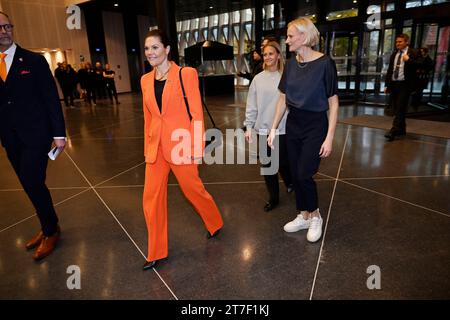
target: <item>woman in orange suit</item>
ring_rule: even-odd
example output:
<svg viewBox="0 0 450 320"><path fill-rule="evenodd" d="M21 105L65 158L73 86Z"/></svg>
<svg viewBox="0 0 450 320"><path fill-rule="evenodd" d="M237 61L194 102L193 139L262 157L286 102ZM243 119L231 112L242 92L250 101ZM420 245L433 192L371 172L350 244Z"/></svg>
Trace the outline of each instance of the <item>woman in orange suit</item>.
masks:
<svg viewBox="0 0 450 320"><path fill-rule="evenodd" d="M179 75L180 67L169 59L170 47L168 38L159 30L151 30L145 38L145 56L154 69L142 77L141 82L143 97L144 123L144 148L146 167L143 200L143 209L148 231L148 256L143 268L147 270L156 266L157 261L168 256L167 207L167 190L168 176L171 169L174 174L185 196L192 204L202 219L208 232L206 238L212 238L218 234L223 225L223 221L218 208L210 194L206 191L198 173L197 162L203 155L204 145L203 137L204 131L203 114L197 72L192 68L182 68L182 77L192 119L190 119L183 96ZM179 148L187 144L187 148Z"/></svg>

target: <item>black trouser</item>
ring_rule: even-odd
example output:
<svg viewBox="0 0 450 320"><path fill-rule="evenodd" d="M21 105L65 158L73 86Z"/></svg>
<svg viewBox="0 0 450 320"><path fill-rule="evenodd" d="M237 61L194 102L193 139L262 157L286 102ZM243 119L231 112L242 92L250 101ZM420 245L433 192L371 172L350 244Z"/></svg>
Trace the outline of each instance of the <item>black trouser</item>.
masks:
<svg viewBox="0 0 450 320"><path fill-rule="evenodd" d="M110 101L112 102L113 100L113 95L117 103L118 101L118 97L116 88L115 83L116 82L107 82L106 85L106 87Z"/></svg>
<svg viewBox="0 0 450 320"><path fill-rule="evenodd" d="M406 132L406 114L408 109L409 99L411 91L409 87L405 81L392 81L389 88L391 92L390 95L390 103L392 107L394 113L394 117L391 132L394 134L402 134Z"/></svg>
<svg viewBox="0 0 450 320"><path fill-rule="evenodd" d="M64 98L65 106L67 107L70 105L71 106L75 105L74 104L74 96L73 87L64 86L63 88L62 86L62 90ZM70 100L70 104L69 104L69 100Z"/></svg>
<svg viewBox="0 0 450 320"><path fill-rule="evenodd" d="M45 145L33 146L25 146L18 138L14 138L12 142L8 144L5 148L9 159L27 195L31 201L35 209L41 225L41 228L45 236L52 236L56 231L58 220L52 201L50 193L45 183L46 177L46 172L48 160L48 153L51 147L51 142Z"/></svg>
<svg viewBox="0 0 450 320"><path fill-rule="evenodd" d="M100 99L102 99L106 97L106 85L104 81L102 80L98 80L96 83L96 87L97 97Z"/></svg>
<svg viewBox="0 0 450 320"><path fill-rule="evenodd" d="M318 209L318 201L317 186L312 176L317 173L321 159L319 155L320 149L326 137L328 129L328 123L327 112L315 112L299 110L291 107L287 119L286 127L287 147L289 160L296 198L296 204L297 210L307 211L312 212Z"/></svg>
<svg viewBox="0 0 450 320"><path fill-rule="evenodd" d="M96 92L95 88L91 86L87 86L86 89L86 95L87 101L90 105L91 103L91 98L93 102L95 105L96 103Z"/></svg>
<svg viewBox="0 0 450 320"><path fill-rule="evenodd" d="M267 149L266 153L268 158L274 155L278 152L279 166L278 170L287 188L292 185L292 181L288 158L287 153L286 138L284 134L282 135L278 135L276 141L275 148L273 151L266 143ZM279 182L278 173L271 175L264 175L266 185L269 195L269 201L277 203L279 200ZM258 139L262 139L267 142L267 135L258 135ZM261 166L268 169L271 166L270 162Z"/></svg>

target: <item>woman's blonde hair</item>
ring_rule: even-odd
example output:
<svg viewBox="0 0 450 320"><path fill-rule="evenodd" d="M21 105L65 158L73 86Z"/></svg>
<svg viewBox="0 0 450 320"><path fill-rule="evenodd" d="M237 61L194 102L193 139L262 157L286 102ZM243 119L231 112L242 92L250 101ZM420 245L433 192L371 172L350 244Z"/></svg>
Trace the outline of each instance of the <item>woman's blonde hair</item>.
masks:
<svg viewBox="0 0 450 320"><path fill-rule="evenodd" d="M277 70L281 73L282 73L284 69L285 61L282 52L281 47L279 43L275 41L269 41L263 48L262 54L264 55L264 51L266 48L267 47L273 47L277 52L279 56L278 62L277 65ZM264 61L263 65L263 69L266 70L267 67Z"/></svg>
<svg viewBox="0 0 450 320"><path fill-rule="evenodd" d="M295 26L299 32L303 32L306 36L305 42L303 45L310 47L313 47L319 44L320 37L320 33L316 27L309 18L303 17L291 21L288 25L288 28L292 26Z"/></svg>

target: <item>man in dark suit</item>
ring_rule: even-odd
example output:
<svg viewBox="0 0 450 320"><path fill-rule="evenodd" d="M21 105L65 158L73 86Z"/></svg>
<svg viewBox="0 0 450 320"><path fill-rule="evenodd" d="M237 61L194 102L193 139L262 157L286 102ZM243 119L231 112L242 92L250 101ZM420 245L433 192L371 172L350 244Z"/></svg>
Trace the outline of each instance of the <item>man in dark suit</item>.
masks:
<svg viewBox="0 0 450 320"><path fill-rule="evenodd" d="M33 256L34 260L40 260L53 251L60 236L60 230L50 193L45 183L48 154L53 142L62 152L66 143L65 125L56 85L48 64L44 57L23 49L14 43L13 36L13 27L8 16L0 11L0 140L15 171L26 193L36 210L41 226L41 231L25 245L27 249L38 247Z"/></svg>
<svg viewBox="0 0 450 320"><path fill-rule="evenodd" d="M409 36L405 34L399 34L396 38L396 51L390 56L390 62L386 76L385 83L385 93L390 93L390 102L394 115L393 124L391 129L385 135L388 141L393 141L396 136L401 136L406 134L406 123L405 119L411 92L414 87L415 75L416 75L415 64L417 57L417 53L411 48L409 48Z"/></svg>

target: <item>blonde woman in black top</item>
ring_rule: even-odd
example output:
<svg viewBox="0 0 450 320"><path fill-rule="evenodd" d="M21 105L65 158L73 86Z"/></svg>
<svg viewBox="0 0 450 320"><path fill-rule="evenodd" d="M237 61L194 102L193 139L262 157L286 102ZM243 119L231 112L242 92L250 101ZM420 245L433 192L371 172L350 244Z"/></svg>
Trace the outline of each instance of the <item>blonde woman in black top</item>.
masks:
<svg viewBox="0 0 450 320"><path fill-rule="evenodd" d="M326 158L331 154L338 113L337 80L337 73L334 61L330 57L311 49L319 43L319 32L312 22L306 18L299 18L289 23L286 42L289 46L289 50L296 53L296 56L288 60L278 88L282 93L278 101L276 113L268 140L268 144L272 147L276 130L287 106L289 110L286 125L287 148L296 197L297 215L295 219L284 226L285 232L294 232L304 229L308 229L307 240L314 243L319 240L322 234L322 219L319 211L317 189L313 176L317 173L321 158ZM326 115L329 109L329 117Z"/></svg>

